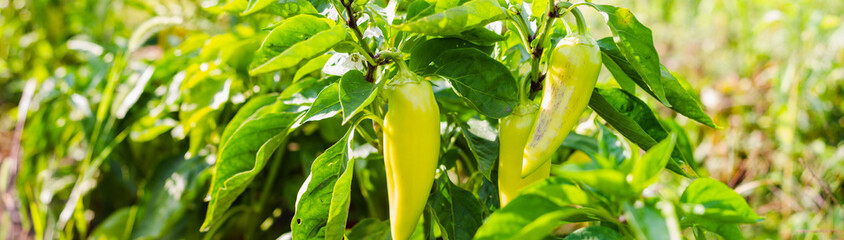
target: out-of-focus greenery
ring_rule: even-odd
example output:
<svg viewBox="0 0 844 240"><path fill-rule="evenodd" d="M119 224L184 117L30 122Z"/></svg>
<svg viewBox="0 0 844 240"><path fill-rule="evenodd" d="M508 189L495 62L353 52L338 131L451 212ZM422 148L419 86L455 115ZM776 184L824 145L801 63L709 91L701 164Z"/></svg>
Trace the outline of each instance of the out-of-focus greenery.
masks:
<svg viewBox="0 0 844 240"><path fill-rule="evenodd" d="M685 78L700 97L708 112L722 129L710 129L687 121L683 126L696 146L695 155L712 177L728 183L749 200L750 205L766 220L758 224L744 227L745 236L755 238L832 239L844 237L844 208L840 204L844 198L844 87L844 2L835 0L800 1L770 0L735 1L704 1L655 0L651 1L613 1L618 5L629 6L641 21L653 30L655 43L665 65Z"/></svg>
<svg viewBox="0 0 844 240"><path fill-rule="evenodd" d="M135 99L141 112L124 114L109 121L95 122L87 117L100 110L90 108L108 96L101 93L113 73L126 80L114 86L114 112L121 113L120 105L140 79L147 78L156 95L173 94L167 86L182 69L165 70L152 76L143 76L153 62L173 61L175 66L187 63L204 72L220 63L203 62L204 54L218 55L222 50L187 51L194 60L183 58L173 46L188 41L200 29L212 36L227 32L226 38L246 39L263 26L241 27L237 16L207 14L217 6L216 1L131 1L87 0L82 1L0 0L0 134L0 145L12 145L19 109L29 110L26 130L22 133L23 157L31 168L17 168L17 182L8 174L14 167L9 147L0 147L0 188L4 207L17 200L16 208L0 210L0 237L17 230L14 236L26 236L31 228L38 238L73 237L73 229L94 229L86 235L95 237L99 231L129 231L133 229L108 229L109 225L138 213L143 205L175 201L178 205L172 213L144 214L185 220L146 226L139 237L152 236L166 228L182 229L183 234L196 234L205 213L201 198L208 186L192 186L206 181L210 171L178 172L186 163L204 167L205 160L178 150L170 134L154 135L183 128L166 116L144 124L143 114L180 108L179 103L157 103L144 94ZM759 238L829 239L844 237L844 208L839 204L844 198L844 19L844 2L837 0L796 1L778 0L731 1L727 0L680 0L614 1L608 3L629 7L643 23L651 28L663 63L688 81L721 129L711 129L689 121L679 121L697 148L694 155L710 175L736 189L765 220L759 224L743 226L745 237ZM77 201L84 206L61 216L74 186L90 163L94 163L101 152L115 150L97 177L101 185L84 191L96 196ZM175 27L169 26L144 42L129 57L122 54L134 41L131 36L146 20L156 16L178 17L182 23ZM203 141L215 142L222 129L202 123L186 148L195 153L202 151ZM299 181L275 185L285 193L284 208L259 216L259 224L270 215L289 215ZM176 186L184 192L180 201L142 193ZM295 137L315 144L298 147L325 149L335 136L305 136ZM28 84L35 87L29 106L18 106ZM234 115L224 106L198 118ZM158 165L162 155L184 160L177 165ZM157 147L140 149L131 142L153 141ZM584 11L590 21L601 21L601 15ZM89 222L93 225L56 228L56 224L79 224ZM164 182L174 173L184 182ZM607 29L592 29L596 36L606 36ZM252 224L257 220L245 218L235 224ZM239 96L225 96L235 105ZM22 220L20 214L28 214L32 221ZM239 92L250 87L234 85ZM63 234L52 229L72 229ZM287 229L275 229L273 237ZM93 137L96 147L86 144ZM295 156L304 160L314 156ZM127 137L135 141L120 142Z"/></svg>

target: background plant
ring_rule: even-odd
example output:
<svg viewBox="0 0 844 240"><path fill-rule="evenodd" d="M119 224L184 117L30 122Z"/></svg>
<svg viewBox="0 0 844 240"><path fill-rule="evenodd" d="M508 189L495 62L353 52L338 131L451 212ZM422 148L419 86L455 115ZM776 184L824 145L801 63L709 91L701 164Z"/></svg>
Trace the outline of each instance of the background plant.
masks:
<svg viewBox="0 0 844 240"><path fill-rule="evenodd" d="M16 173L16 181L3 189L17 188L16 197L3 197L6 207L16 198L21 215L4 210L1 230L18 221L38 238L100 236L123 238L201 237L200 224L210 215L222 224L207 229L217 237L275 237L288 232L296 204L296 192L310 173L313 159L334 160L319 154L343 138L353 116L342 100L320 99L324 92L344 95L343 80L365 86L378 62L376 46L407 46L393 52L409 55L411 68L417 56L413 50L423 39L392 44L386 37L396 30L371 23L389 20L390 14L380 14L388 5L372 1L368 7L346 11L343 4L323 2L311 3L288 1L284 4L238 1L221 3L90 1L69 3L12 1L5 3L0 71L5 130L24 123L21 162L3 161L4 172ZM702 164L699 170L737 189L766 220L759 224L743 226L746 236L797 237L837 237L841 210L835 199L841 199L841 59L841 4L834 1L790 4L783 2L690 2L658 1L647 3L618 3L613 5L629 7L639 20L651 27L661 62L700 90L702 103L724 129L714 130L677 115L640 89L637 98L650 103L667 129L685 129L692 165ZM479 212L454 216L474 216L473 222L495 210L491 185L494 157L478 155L473 146L494 132L486 109L468 104L441 80L437 96L445 112L458 113L447 117L453 146L442 154L449 178L439 178L436 184L443 203L464 202L486 206ZM353 158L344 166L354 177L348 181L349 237L376 234L384 227L384 204L382 159L357 136L351 151L337 154ZM261 49L263 40L287 35L272 32L297 13L330 15L339 12L364 12L342 30L348 34L334 45L332 56L283 54L294 42ZM263 164L263 170L250 172L239 196L211 197L211 207L230 200L233 207L210 214L202 200L213 181L210 165L224 158ZM610 200L607 208L630 209L666 209L666 204L682 207L681 189L692 181L665 172L653 188L659 202ZM604 129L605 122L591 117L576 131L605 146L590 157L615 156L616 160L637 158L638 150L624 138ZM535 67L520 38L511 34L497 42L516 47L493 49L516 79L528 78ZM608 171L622 166L575 160L591 153L581 144L560 150L558 175L571 168ZM238 138L235 127L244 124L264 130L255 134L281 131L292 126L265 123L292 120L297 110L314 120L297 126L284 138ZM595 38L611 35L601 16L584 8ZM233 140L257 153L225 155L226 142ZM286 56L269 70L251 60L280 54ZM490 34L471 39L466 34L458 36L474 45L489 45ZM576 179L549 179L555 186L588 185ZM323 33L326 38L344 24L305 30ZM346 78L333 77L353 66L361 74ZM373 124L365 119L360 131L374 133ZM616 81L605 78L599 88L612 88ZM383 65L381 74L389 76L391 65ZM445 9L448 3L433 5L434 11ZM276 152L259 146L281 146ZM15 139L11 129L4 139ZM601 77L619 76L605 71ZM623 147L611 149L613 140Z"/></svg>

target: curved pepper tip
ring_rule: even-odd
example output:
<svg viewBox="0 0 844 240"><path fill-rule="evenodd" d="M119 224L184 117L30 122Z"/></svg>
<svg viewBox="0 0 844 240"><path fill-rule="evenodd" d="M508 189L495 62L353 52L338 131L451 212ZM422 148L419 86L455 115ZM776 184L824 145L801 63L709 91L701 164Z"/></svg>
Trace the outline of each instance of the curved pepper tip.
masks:
<svg viewBox="0 0 844 240"><path fill-rule="evenodd" d="M541 160L530 154L525 153L523 157L523 161L522 165L521 176L523 178L525 178L537 171L545 162L550 160L551 159L547 159Z"/></svg>

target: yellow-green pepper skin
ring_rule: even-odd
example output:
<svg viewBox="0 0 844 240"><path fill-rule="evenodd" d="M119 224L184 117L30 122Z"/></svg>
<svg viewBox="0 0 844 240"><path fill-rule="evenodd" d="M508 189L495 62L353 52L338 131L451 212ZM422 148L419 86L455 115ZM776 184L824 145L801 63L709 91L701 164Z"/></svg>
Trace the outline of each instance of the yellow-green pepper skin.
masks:
<svg viewBox="0 0 844 240"><path fill-rule="evenodd" d="M550 176L551 161L547 161L536 171L525 178L521 177L523 150L525 146L537 115L538 106L532 103L524 103L515 107L513 113L499 120L499 137L500 141L499 154L499 162L498 181L500 202L500 206L503 207L517 196L522 188L530 184Z"/></svg>
<svg viewBox="0 0 844 240"><path fill-rule="evenodd" d="M561 40L553 50L547 65L548 67L547 76L544 82L544 91L538 117L524 149L522 176L527 176L537 170L547 162L562 143L585 109L588 103L597 80L601 66L601 57L599 48L595 40L587 35L573 34Z"/></svg>
<svg viewBox="0 0 844 240"><path fill-rule="evenodd" d="M385 85L383 94L387 100L388 109L384 120L383 133L383 146L388 188L388 192L392 237L401 240L408 239L415 229L426 204L431 190L438 161L440 144L440 118L439 109L434 97L431 83L407 70L402 68L393 80Z"/></svg>

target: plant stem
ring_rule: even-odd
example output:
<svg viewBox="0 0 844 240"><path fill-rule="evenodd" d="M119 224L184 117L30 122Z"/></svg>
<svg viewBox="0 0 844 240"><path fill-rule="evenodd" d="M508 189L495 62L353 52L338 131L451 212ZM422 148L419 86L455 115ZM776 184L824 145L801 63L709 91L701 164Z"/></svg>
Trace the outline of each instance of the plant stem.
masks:
<svg viewBox="0 0 844 240"><path fill-rule="evenodd" d="M518 32L520 35L522 42L522 43L525 48L529 53L532 52L532 48L530 44L530 40L532 40L532 36L531 36L529 31L529 27L522 17L521 14L517 14L513 20Z"/></svg>
<svg viewBox="0 0 844 240"><path fill-rule="evenodd" d="M357 40L358 50L363 49L362 53L367 60L365 75L365 79L369 82L374 82L374 75L377 68L377 63L374 59L375 55L372 49L365 40L361 31L357 23L358 20L352 7L353 0L339 0L345 10L347 17L344 18L341 9L334 4L333 4L340 17L353 32Z"/></svg>
<svg viewBox="0 0 844 240"><path fill-rule="evenodd" d="M576 21L577 29L577 33L580 34L587 34L587 30L585 21L583 16L581 12L577 9L573 9L572 13L574 16Z"/></svg>
<svg viewBox="0 0 844 240"><path fill-rule="evenodd" d="M586 34L586 25L582 15L576 8L577 7L585 5L591 7L597 11L601 12L601 10L594 4L590 2L582 2L574 4L567 2L562 2L563 7L567 6L566 10L560 13L559 16L563 16L568 13L574 10L574 17L576 18L578 30L578 33L582 34Z"/></svg>

